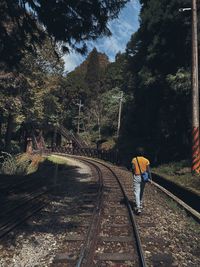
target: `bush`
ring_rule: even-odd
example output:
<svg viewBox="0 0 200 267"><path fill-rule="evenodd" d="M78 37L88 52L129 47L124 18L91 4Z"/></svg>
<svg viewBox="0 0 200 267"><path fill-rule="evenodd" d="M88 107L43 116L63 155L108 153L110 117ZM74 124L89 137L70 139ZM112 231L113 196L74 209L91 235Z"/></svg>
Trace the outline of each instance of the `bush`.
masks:
<svg viewBox="0 0 200 267"><path fill-rule="evenodd" d="M20 153L21 150L18 142L17 141L13 141L12 139L11 144L11 152L12 154L16 154Z"/></svg>
<svg viewBox="0 0 200 267"><path fill-rule="evenodd" d="M1 157L0 155L1 163L1 167L0 171L3 175L4 174L12 175L16 173L17 167L16 159L10 154L6 152L1 152Z"/></svg>
<svg viewBox="0 0 200 267"><path fill-rule="evenodd" d="M27 174L35 172L38 168L39 162L41 162L43 160L41 156L37 155L30 155L25 153L17 156L13 156L10 154L6 152L1 152L0 159L0 172L1 174L14 175L27 175Z"/></svg>

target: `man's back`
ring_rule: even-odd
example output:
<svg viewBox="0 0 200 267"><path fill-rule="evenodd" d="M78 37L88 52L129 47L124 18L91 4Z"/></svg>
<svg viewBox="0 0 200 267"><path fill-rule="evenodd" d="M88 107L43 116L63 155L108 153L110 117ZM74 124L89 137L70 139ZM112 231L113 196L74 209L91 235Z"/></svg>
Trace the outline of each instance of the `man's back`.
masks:
<svg viewBox="0 0 200 267"><path fill-rule="evenodd" d="M147 171L147 167L150 163L149 160L142 156L138 156L136 160L136 156L135 158L133 158L132 162L134 169L134 174L136 175L140 175L140 170L141 168L141 171L142 173L146 171ZM140 169L138 165L138 164L139 161ZM138 159L138 162L137 161Z"/></svg>

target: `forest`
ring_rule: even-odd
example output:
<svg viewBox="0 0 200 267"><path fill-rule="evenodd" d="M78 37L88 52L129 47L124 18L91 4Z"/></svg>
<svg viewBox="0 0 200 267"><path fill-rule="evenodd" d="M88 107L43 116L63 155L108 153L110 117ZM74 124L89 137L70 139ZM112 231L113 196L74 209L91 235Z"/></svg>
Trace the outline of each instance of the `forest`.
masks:
<svg viewBox="0 0 200 267"><path fill-rule="evenodd" d="M79 53L87 53L86 40L94 40L102 35L111 35L107 26L108 21L118 16L121 8L125 5L127 1L101 1L96 1L95 7L87 1L81 1L77 5L71 0L69 9L66 1L60 1L58 5L45 1L20 1L2 0L0 6L1 20L0 25L0 37L1 41L0 52L0 150L15 154L24 150L26 146L26 139L34 134L38 140L42 136L45 141L46 146L52 146L53 129L60 125L77 134L86 142L89 147L95 147L99 144L101 149L117 149L122 157L128 160L138 146L143 147L154 164L189 158L191 153L191 18L191 12L180 12L180 8L191 5L191 1L185 0L140 0L141 8L139 20L140 24L138 31L134 33L127 44L125 52L117 54L113 63L109 62L108 56L98 51L95 47L87 56L86 60L72 72L66 73L64 69L63 53L70 53L69 47ZM123 92L121 127L117 136L119 100L120 93ZM66 13L61 12L66 3ZM80 115L77 104L81 102ZM198 39L200 26L199 21L198 30ZM55 20L48 19L53 16Z"/></svg>

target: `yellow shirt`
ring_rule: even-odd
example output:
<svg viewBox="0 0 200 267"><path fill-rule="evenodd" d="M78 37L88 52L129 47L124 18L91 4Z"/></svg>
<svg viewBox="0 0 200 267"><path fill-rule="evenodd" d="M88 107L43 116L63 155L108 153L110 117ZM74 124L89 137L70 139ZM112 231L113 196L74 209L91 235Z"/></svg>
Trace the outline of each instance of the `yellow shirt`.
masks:
<svg viewBox="0 0 200 267"><path fill-rule="evenodd" d="M132 159L132 163L134 166L134 171L135 175L140 175L140 170L141 168L141 171L142 173L146 171L147 171L147 167L150 163L149 160L144 157L139 156L139 158L138 156L136 160L136 157ZM137 161L137 159L138 159L140 167L140 169L139 168Z"/></svg>

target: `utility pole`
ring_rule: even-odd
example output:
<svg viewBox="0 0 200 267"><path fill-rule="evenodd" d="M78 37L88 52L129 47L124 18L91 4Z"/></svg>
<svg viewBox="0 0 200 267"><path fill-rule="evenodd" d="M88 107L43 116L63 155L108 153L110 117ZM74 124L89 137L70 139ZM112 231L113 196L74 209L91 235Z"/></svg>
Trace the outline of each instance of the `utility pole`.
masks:
<svg viewBox="0 0 200 267"><path fill-rule="evenodd" d="M79 109L78 118L78 122L77 129L78 135L80 131L80 117L81 107L83 107L83 104L81 104L81 99L80 102L75 105L78 105Z"/></svg>
<svg viewBox="0 0 200 267"><path fill-rule="evenodd" d="M113 96L113 98L119 99L119 105L118 120L117 135L117 137L119 137L119 133L121 124L121 117L122 105L123 97L123 93L122 91L119 97Z"/></svg>
<svg viewBox="0 0 200 267"><path fill-rule="evenodd" d="M200 173L200 154L199 129L199 98L198 77L198 45L197 24L197 7L196 0L192 0L192 168L191 168L193 173Z"/></svg>
<svg viewBox="0 0 200 267"><path fill-rule="evenodd" d="M179 11L182 12L191 10L192 12L192 76L191 82L192 84L192 163L191 170L193 174L199 174L200 172L200 154L199 123L199 88L198 81L198 41L197 20L197 5L196 0L192 0L192 8L187 7L185 8L180 8Z"/></svg>

